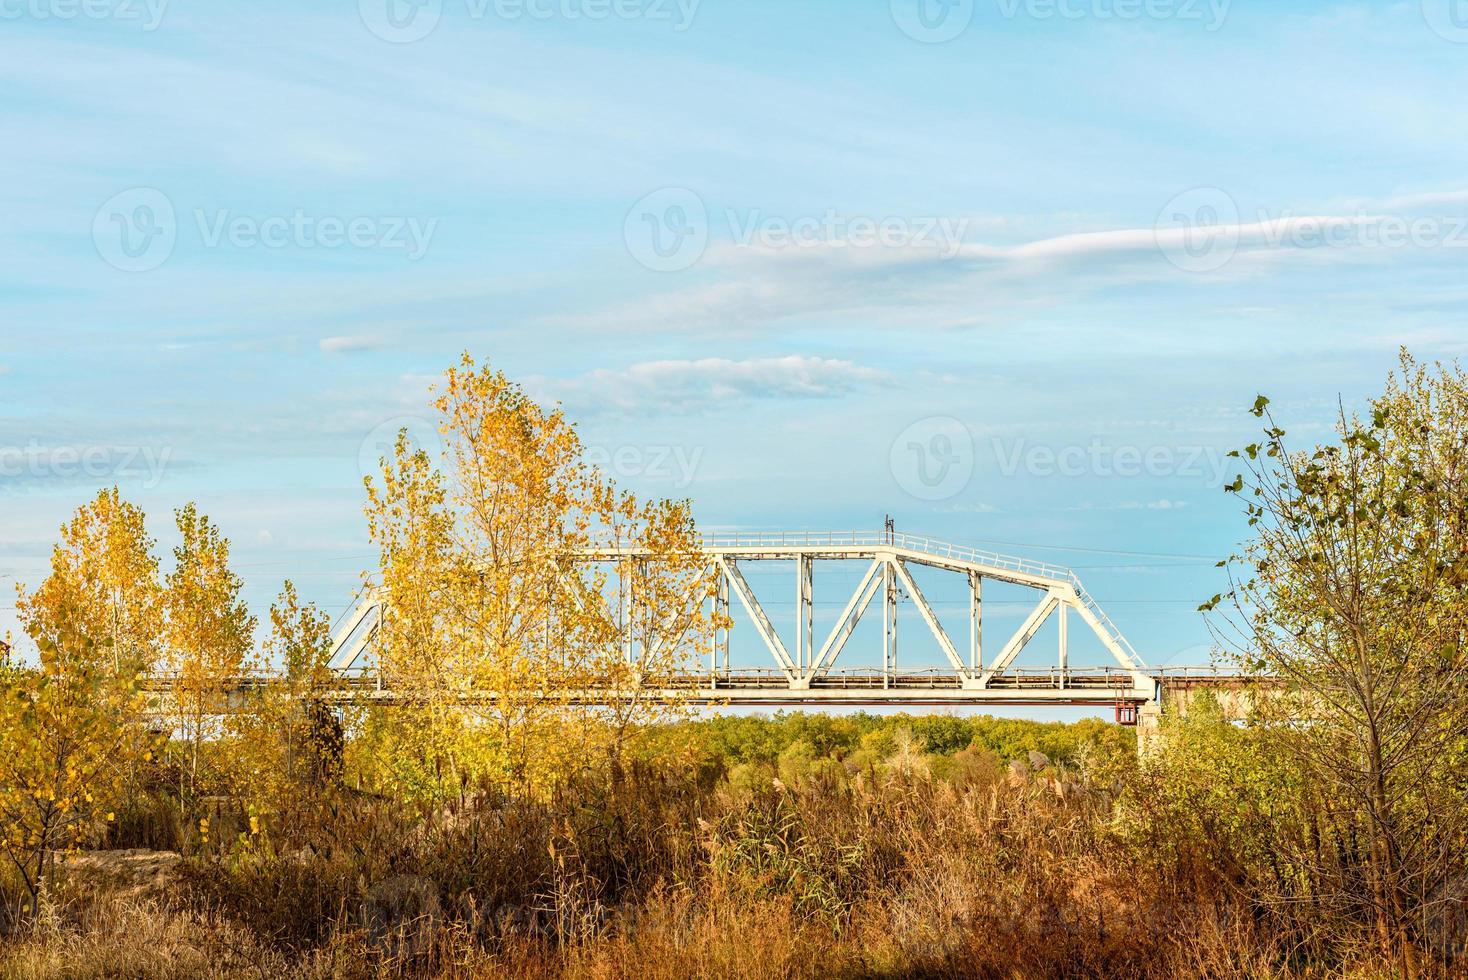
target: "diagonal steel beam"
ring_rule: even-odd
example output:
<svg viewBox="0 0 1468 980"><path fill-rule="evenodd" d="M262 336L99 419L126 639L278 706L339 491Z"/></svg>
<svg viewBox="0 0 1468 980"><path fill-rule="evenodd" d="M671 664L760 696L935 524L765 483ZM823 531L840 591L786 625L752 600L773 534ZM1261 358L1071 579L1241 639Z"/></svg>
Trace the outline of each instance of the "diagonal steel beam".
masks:
<svg viewBox="0 0 1468 980"><path fill-rule="evenodd" d="M1142 678L1148 677L1143 666L1134 659L1117 641L1088 607L1084 603L1077 601L1072 607L1122 667L1131 672L1140 684Z"/></svg>
<svg viewBox="0 0 1468 980"><path fill-rule="evenodd" d="M813 659L809 676L813 677L827 673L856 627L862 615L874 596L878 584L878 576L883 564L883 559L878 558L873 560L818 653Z"/></svg>
<svg viewBox="0 0 1468 980"><path fill-rule="evenodd" d="M901 559L893 559L893 565L909 594L949 662L961 676L968 676L965 666L949 636L916 583L909 570Z"/></svg>
<svg viewBox="0 0 1468 980"><path fill-rule="evenodd" d="M353 641L352 637L367 618L375 613L380 616L383 600L383 590L374 589L362 598L348 619L338 626L334 633L333 642L328 663L329 669L340 672L350 669L360 657L368 644L377 631L380 620L371 624Z"/></svg>
<svg viewBox="0 0 1468 980"><path fill-rule="evenodd" d="M1009 640L987 670L983 672L980 678L980 686L987 686L992 677L1005 670L1033 637L1060 602L1060 597L1053 592L1047 592L1040 602Z"/></svg>
<svg viewBox="0 0 1468 980"><path fill-rule="evenodd" d="M791 681L795 679L794 665L781 640L748 583L738 568L735 560L719 555L720 568L729 582L777 663Z"/></svg>

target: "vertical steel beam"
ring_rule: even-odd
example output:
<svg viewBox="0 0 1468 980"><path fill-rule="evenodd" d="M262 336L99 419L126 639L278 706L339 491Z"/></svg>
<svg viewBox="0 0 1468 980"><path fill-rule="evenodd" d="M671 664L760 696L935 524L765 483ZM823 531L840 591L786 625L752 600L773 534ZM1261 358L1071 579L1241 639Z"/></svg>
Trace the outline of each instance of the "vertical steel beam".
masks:
<svg viewBox="0 0 1468 980"><path fill-rule="evenodd" d="M889 557L884 562L883 575L884 599L883 689L890 688L896 662L897 625L896 627L897 599L896 576L894 566L895 558Z"/></svg>
<svg viewBox="0 0 1468 980"><path fill-rule="evenodd" d="M802 674L814 663L813 634L813 560L808 554L797 555L797 600L796 607L797 615L795 648L795 660L797 672Z"/></svg>
<svg viewBox="0 0 1468 980"><path fill-rule="evenodd" d="M1059 684L1064 689L1068 667L1068 647L1067 624L1066 616L1068 605L1062 602L1058 607L1057 615L1058 635L1059 639L1058 652L1060 672Z"/></svg>
<svg viewBox="0 0 1468 980"><path fill-rule="evenodd" d="M709 662L710 688L717 688L717 677L718 639L716 629L709 634L709 648L708 652ZM711 619L715 619L717 608L717 596L716 591L708 596L706 600L710 611ZM705 606L700 602L700 614Z"/></svg>
<svg viewBox="0 0 1468 980"><path fill-rule="evenodd" d="M730 618L729 583L721 568L716 568L717 581L715 603L723 624L717 629L717 641L722 653L723 669L727 676L730 669L730 659L729 654L731 622Z"/></svg>
<svg viewBox="0 0 1468 980"><path fill-rule="evenodd" d="M897 558L892 566L902 587L907 591L908 596L927 624L934 638L952 667L961 676L964 672L964 663L938 617L927 601L916 581L902 559Z"/></svg>
<svg viewBox="0 0 1468 980"><path fill-rule="evenodd" d="M969 571L968 576L971 596L970 611L970 670L976 677L982 668L982 576L973 571Z"/></svg>
<svg viewBox="0 0 1468 980"><path fill-rule="evenodd" d="M629 665L634 663L635 619L633 612L634 599L632 578L634 567L634 559L630 556L625 556L617 564L621 611L625 662Z"/></svg>

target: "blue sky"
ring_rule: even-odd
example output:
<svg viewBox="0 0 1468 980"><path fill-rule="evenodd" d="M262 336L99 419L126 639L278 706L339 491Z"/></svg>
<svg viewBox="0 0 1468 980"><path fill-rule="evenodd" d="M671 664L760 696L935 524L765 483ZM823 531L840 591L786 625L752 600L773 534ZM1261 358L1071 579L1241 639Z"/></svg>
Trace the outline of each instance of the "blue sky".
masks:
<svg viewBox="0 0 1468 980"><path fill-rule="evenodd" d="M421 427L429 381L466 348L567 407L600 460L630 488L692 498L711 529L876 528L890 512L902 529L1071 565L1151 663L1205 662L1209 640L1194 606L1218 589L1213 564L1246 530L1222 484L1225 451L1250 438L1254 394L1269 393L1283 422L1302 442L1324 434L1334 409L1378 388L1403 342L1424 358L1458 356L1468 344L1468 4L1133 0L901 0L855 4L648 0L397 0L228 6L184 0L2 0L0 17L0 586L0 628L14 625L10 585L39 580L57 525L98 486L115 482L146 508L166 550L173 507L194 499L231 537L257 613L287 576L336 613L372 560L361 512L361 468L399 423Z"/></svg>

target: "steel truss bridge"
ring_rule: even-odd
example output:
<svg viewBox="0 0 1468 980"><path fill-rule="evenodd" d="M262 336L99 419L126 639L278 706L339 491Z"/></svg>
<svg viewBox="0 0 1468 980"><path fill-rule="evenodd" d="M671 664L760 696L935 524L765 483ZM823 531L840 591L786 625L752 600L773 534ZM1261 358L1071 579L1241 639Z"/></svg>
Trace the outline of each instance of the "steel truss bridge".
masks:
<svg viewBox="0 0 1468 980"><path fill-rule="evenodd" d="M726 616L735 601L744 610L771 661L760 669L731 668L728 629L717 632L706 669L667 679L666 694L706 704L763 706L876 705L1115 705L1118 721L1135 722L1139 706L1157 705L1164 675L1151 669L1069 569L898 532L771 533L703 536L702 549L717 572L714 607ZM388 600L383 592L368 591L334 629L330 666L340 679L336 696L343 700L408 701L412 692L396 691L366 664ZM752 562L787 562L794 566L794 644L789 648L743 572ZM983 645L984 582L1001 582L1028 589L1036 602L1015 631L994 651ZM819 643L814 628L815 563L837 562L861 576L833 625ZM955 638L946 630L912 573L918 566L956 577L968 598L965 635ZM946 663L934 669L897 666L899 599L914 607ZM882 621L881 667L854 669L839 660L859 622L876 601ZM1015 661L1045 623L1057 621L1058 643L1053 667L1016 668ZM1071 631L1078 628L1092 633L1112 662L1104 667L1071 667L1069 660ZM648 556L643 548L592 547L574 556L583 563L635 562ZM587 702L605 702L608 694L593 687L572 696Z"/></svg>

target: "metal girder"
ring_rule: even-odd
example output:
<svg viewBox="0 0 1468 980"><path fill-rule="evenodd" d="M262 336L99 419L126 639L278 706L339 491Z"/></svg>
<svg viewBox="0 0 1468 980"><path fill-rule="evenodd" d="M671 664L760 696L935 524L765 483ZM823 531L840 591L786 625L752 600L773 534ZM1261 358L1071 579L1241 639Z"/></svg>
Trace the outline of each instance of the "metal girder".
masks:
<svg viewBox="0 0 1468 980"><path fill-rule="evenodd" d="M794 684L797 679L797 671L782 641L737 565L736 560L721 555L718 560L721 571L730 584L777 663Z"/></svg>
<svg viewBox="0 0 1468 980"><path fill-rule="evenodd" d="M856 627L862 615L873 597L880 582L879 575L885 562L880 558L875 558L871 563L815 659L811 672L811 677L827 673Z"/></svg>
<svg viewBox="0 0 1468 980"><path fill-rule="evenodd" d="M995 675L1003 672L1013 661L1060 603L1060 597L1051 590L1045 596L1011 637L990 667L982 673L979 679L980 686L987 687Z"/></svg>
<svg viewBox="0 0 1468 980"><path fill-rule="evenodd" d="M328 666L333 671L342 672L352 668L376 634L380 619L363 628L363 623L371 617L381 615L383 594L381 589L369 589L362 595L345 620L335 628Z"/></svg>
<svg viewBox="0 0 1468 980"><path fill-rule="evenodd" d="M957 672L966 679L968 675L964 664L951 640L902 560L894 557L888 560L902 582L910 597L925 621L942 651Z"/></svg>

